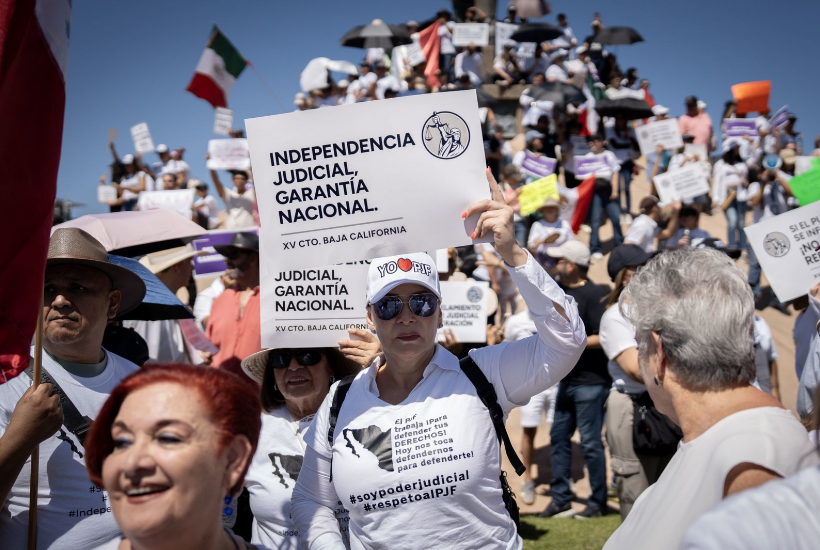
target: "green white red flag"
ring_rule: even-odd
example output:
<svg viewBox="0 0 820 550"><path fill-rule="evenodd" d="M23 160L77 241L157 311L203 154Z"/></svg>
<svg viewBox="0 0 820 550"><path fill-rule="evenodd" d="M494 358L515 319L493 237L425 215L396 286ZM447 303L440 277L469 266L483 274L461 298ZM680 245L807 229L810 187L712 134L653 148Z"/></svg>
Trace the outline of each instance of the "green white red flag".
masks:
<svg viewBox="0 0 820 550"><path fill-rule="evenodd" d="M205 49L197 65L194 76L186 89L198 97L207 101L214 107L227 107L228 96L236 80L248 63L219 29L215 25L212 30Z"/></svg>

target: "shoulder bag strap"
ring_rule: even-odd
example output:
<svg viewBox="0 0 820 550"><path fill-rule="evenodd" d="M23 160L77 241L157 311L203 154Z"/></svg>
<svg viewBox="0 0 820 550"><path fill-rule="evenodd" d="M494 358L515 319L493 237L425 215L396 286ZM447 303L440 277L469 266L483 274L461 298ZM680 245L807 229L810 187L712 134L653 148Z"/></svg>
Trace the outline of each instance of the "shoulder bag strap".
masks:
<svg viewBox="0 0 820 550"><path fill-rule="evenodd" d="M91 426L92 420L86 416L82 415L64 391L43 366L41 369L41 383L48 383L53 385L55 391L59 396L64 419L63 424L78 440L80 445L84 445L85 438ZM32 380L34 379L33 366L31 365L24 371ZM29 363L33 363L32 359Z"/></svg>
<svg viewBox="0 0 820 550"><path fill-rule="evenodd" d="M507 457L515 471L520 476L527 470L516 453L509 439L504 423L503 411L497 400L497 395L493 386L472 358L468 356L460 360L460 367L474 386L481 401L487 408L497 436L499 441L503 441Z"/></svg>

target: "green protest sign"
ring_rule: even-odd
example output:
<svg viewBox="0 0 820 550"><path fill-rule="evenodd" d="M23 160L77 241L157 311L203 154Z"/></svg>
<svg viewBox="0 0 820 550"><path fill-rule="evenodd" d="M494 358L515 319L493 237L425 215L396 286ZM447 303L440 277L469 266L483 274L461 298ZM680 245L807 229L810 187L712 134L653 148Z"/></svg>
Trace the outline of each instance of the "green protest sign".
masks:
<svg viewBox="0 0 820 550"><path fill-rule="evenodd" d="M820 200L820 168L815 168L793 177L789 182L789 184L795 197L799 202L802 207Z"/></svg>

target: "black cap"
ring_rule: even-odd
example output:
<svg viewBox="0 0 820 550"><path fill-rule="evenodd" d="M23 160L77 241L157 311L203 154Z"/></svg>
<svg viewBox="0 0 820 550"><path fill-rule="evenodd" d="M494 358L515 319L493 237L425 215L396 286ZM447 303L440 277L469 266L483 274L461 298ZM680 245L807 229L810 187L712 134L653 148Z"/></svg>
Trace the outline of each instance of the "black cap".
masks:
<svg viewBox="0 0 820 550"><path fill-rule="evenodd" d="M220 254L227 256L236 250L247 250L259 253L259 239L257 234L249 232L238 232L233 235L230 245L218 245L213 248Z"/></svg>
<svg viewBox="0 0 820 550"><path fill-rule="evenodd" d="M796 115L793 113L789 113L787 117L788 120L791 121L796 121L797 119Z"/></svg>
<svg viewBox="0 0 820 550"><path fill-rule="evenodd" d="M697 105L697 101L698 101L697 97L693 95L691 95L686 97L685 102L686 105Z"/></svg>
<svg viewBox="0 0 820 550"><path fill-rule="evenodd" d="M633 267L641 266L655 255L651 253L648 253L638 246L633 244L622 244L613 249L611 253L607 264L607 268L610 278L614 281L618 274L623 268L632 266Z"/></svg>
<svg viewBox="0 0 820 550"><path fill-rule="evenodd" d="M598 134L591 134L587 136L586 137L586 141L589 142L600 140L604 141L605 139L602 135Z"/></svg>

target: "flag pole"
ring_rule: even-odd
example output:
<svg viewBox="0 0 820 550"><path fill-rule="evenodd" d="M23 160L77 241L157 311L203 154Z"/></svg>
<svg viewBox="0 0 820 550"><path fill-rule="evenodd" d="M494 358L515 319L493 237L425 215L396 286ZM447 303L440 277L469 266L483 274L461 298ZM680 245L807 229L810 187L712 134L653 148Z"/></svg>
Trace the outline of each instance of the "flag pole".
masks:
<svg viewBox="0 0 820 550"><path fill-rule="evenodd" d="M262 77L261 75L252 63L248 60L246 60L248 67L249 65L257 77L267 89L270 94L274 99L283 113L287 112L286 109L266 81Z"/></svg>
<svg viewBox="0 0 820 550"><path fill-rule="evenodd" d="M33 451L31 457L30 489L29 502L28 535L28 542L27 546L28 550L36 550L37 544L37 515L38 493L39 459L39 444ZM43 298L41 293L41 301L37 319L34 340L33 388L39 386L41 378L42 356L43 322Z"/></svg>

